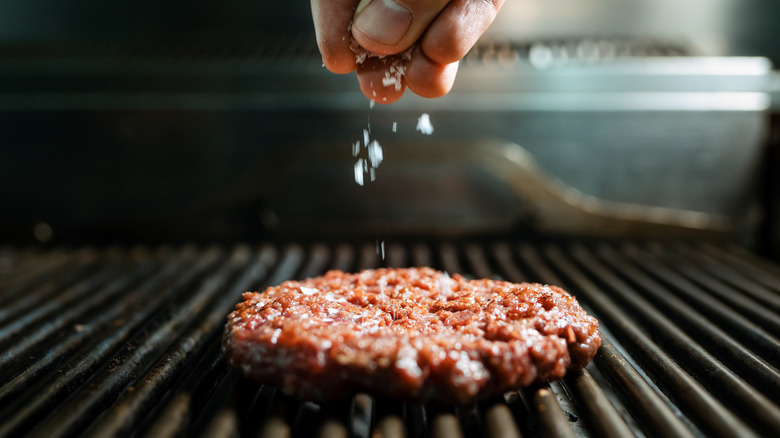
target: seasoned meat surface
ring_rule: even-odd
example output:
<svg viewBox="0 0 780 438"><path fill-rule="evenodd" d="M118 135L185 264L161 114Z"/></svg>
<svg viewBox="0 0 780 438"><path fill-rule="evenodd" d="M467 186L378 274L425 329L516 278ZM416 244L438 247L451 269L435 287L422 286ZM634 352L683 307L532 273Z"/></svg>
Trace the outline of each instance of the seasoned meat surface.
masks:
<svg viewBox="0 0 780 438"><path fill-rule="evenodd" d="M246 378L275 385L296 398L322 401L348 396L357 392L367 392L410 401L455 404L468 402L539 382L562 377L567 371L585 366L593 357L600 344L598 321L583 310L572 295L555 286L487 280L467 280L457 274L452 277L430 268L366 270L355 274L331 271L320 277L299 281L289 281L261 292L248 292L228 317L222 344L223 351L230 364L239 369Z"/></svg>

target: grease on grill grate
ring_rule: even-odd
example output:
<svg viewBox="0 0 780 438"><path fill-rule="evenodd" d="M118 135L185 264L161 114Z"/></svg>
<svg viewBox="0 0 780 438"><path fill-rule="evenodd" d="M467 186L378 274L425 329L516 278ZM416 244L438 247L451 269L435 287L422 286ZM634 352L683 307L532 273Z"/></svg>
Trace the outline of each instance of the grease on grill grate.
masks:
<svg viewBox="0 0 780 438"><path fill-rule="evenodd" d="M574 243L408 244L388 242L386 260L379 260L374 244L300 245L223 248L136 248L30 249L0 248L0 436L301 436L353 437L564 436L761 436L780 431L780 391L779 356L780 267L736 247L701 244ZM245 381L221 357L219 343L225 317L245 290L255 290L290 279L316 276L328 269L357 270L380 266L425 265L470 276L560 284L572 292L600 319L604 343L592 365L561 380L470 405L454 407L402 403L361 394L343 402L325 406L290 399L272 387Z"/></svg>

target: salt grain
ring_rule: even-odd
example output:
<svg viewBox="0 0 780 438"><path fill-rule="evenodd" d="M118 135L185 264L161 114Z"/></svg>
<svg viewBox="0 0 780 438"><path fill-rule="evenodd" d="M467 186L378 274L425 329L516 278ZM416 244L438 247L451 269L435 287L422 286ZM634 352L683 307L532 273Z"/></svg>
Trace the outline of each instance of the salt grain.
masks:
<svg viewBox="0 0 780 438"><path fill-rule="evenodd" d="M364 48L353 38L351 37L350 48L355 54L357 64L362 64L369 58L378 60L384 66L388 67L382 82L385 87L394 86L396 91L400 91L402 87L402 79L405 74L408 65L411 60L413 51L415 46L410 47L405 51L399 54L388 56L376 54L368 51ZM348 29L351 33L351 22ZM373 89L373 82L369 85Z"/></svg>
<svg viewBox="0 0 780 438"><path fill-rule="evenodd" d="M368 145L368 151L369 161L373 169L379 166L383 160L383 151L381 146L375 139Z"/></svg>
<svg viewBox="0 0 780 438"><path fill-rule="evenodd" d="M354 175L355 181L358 185L362 186L364 185L363 176L364 159L360 158L355 164L354 169Z"/></svg>
<svg viewBox="0 0 780 438"><path fill-rule="evenodd" d="M412 58L412 52L416 47L411 47L399 54L390 56L381 55L370 52L361 46L355 39L351 37L350 48L355 54L356 64L362 64L369 58L376 60L375 64L386 68L385 74L382 80L382 85L386 87L393 86L397 92L402 89L402 79ZM354 167L354 176L357 184L363 187L365 174L369 173L370 181L374 181L376 177L376 169L383 160L383 149L377 140L370 141L370 123L367 129L363 129L363 145L367 150L368 158L359 158ZM360 153L360 140L353 145L353 156L357 157ZM433 130L428 119L428 124L422 132L429 135ZM369 108L374 108L376 100L370 99ZM393 122L392 133L397 131L397 123ZM369 88L374 89L374 81L369 81ZM384 258L384 241L381 247L383 260ZM350 22L348 28L350 35L352 23ZM382 97L382 102L387 102L387 97ZM377 96L376 91L372 91L373 97ZM418 122L418 130L422 129Z"/></svg>
<svg viewBox="0 0 780 438"><path fill-rule="evenodd" d="M434 130L432 125L430 119L429 115L427 113L423 113L418 120L417 127L416 125L416 130L420 132L425 135L431 135Z"/></svg>
<svg viewBox="0 0 780 438"><path fill-rule="evenodd" d="M446 270L440 277L440 292L443 297L449 297L451 294L451 279Z"/></svg>
<svg viewBox="0 0 780 438"><path fill-rule="evenodd" d="M382 80L382 82L385 87L388 87L393 84L396 91L401 91L401 81L400 77L403 76L396 72L395 76L391 76L389 72L385 72L385 76Z"/></svg>
<svg viewBox="0 0 780 438"><path fill-rule="evenodd" d="M319 289L302 286L301 285L300 289L303 294L309 296L313 295L319 292L318 291L318 290Z"/></svg>
<svg viewBox="0 0 780 438"><path fill-rule="evenodd" d="M377 140L371 140L370 135L371 130L369 124L367 129L363 129L363 144L367 151L368 158L359 158L354 167L354 174L356 183L363 186L365 182L365 173L369 173L370 181L375 181L376 177L376 173L375 169L380 165L383 160L383 152L382 147ZM357 157L360 153L360 146L361 142L357 141L352 147L353 156Z"/></svg>

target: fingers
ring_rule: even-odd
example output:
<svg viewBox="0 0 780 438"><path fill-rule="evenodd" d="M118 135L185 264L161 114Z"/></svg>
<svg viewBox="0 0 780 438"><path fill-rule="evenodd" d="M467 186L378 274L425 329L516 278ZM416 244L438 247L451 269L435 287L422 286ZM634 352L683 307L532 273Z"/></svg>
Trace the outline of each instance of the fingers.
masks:
<svg viewBox="0 0 780 438"><path fill-rule="evenodd" d="M352 72L356 67L355 55L350 49L350 41L349 24L353 17L356 0L311 0L311 6L316 38L325 67L333 73L343 74Z"/></svg>
<svg viewBox="0 0 780 438"><path fill-rule="evenodd" d="M408 48L420 38L431 23L444 8L450 0L361 0L355 12L352 33L358 43L370 52L387 55L399 53Z"/></svg>
<svg viewBox="0 0 780 438"><path fill-rule="evenodd" d="M406 82L407 87L419 96L427 98L435 98L443 96L449 92L454 83L458 68L458 62L454 62L447 64L443 64L432 61L421 51L417 51L413 57L409 65L404 78Z"/></svg>
<svg viewBox="0 0 780 438"><path fill-rule="evenodd" d="M453 63L463 58L494 20L505 0L453 0L444 9L426 31L421 42L422 50L431 60L443 64Z"/></svg>
<svg viewBox="0 0 780 438"><path fill-rule="evenodd" d="M438 97L447 93L452 87L460 59L466 54L494 20L505 0L311 0L311 5L317 40L326 68L335 73L348 73L356 69L361 89L368 98L380 103L390 103L399 99L407 88L424 97ZM351 37L367 51L382 55L397 55L418 42L419 46L408 65L406 76L395 83L385 84L389 62L393 56L382 59L370 58L361 65L357 65L355 54L350 48Z"/></svg>

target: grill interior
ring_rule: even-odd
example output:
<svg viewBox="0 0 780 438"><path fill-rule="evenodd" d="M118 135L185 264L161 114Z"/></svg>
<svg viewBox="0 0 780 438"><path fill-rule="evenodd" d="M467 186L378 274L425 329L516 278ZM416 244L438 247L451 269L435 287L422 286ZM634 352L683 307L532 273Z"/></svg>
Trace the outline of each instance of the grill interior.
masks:
<svg viewBox="0 0 780 438"><path fill-rule="evenodd" d="M188 246L84 248L0 248L0 436L204 436L449 437L481 435L495 437L542 436L768 436L780 430L780 374L774 364L780 363L780 267L736 245L701 242L495 242L409 242L367 243L241 245L232 248ZM245 291L320 274L329 269L355 270L383 266L399 267L426 265L467 276L564 285L601 323L603 346L592 364L565 379L472 405L453 407L399 403L362 394L328 406L293 400L270 387L246 381L220 357L219 341L226 316Z"/></svg>

